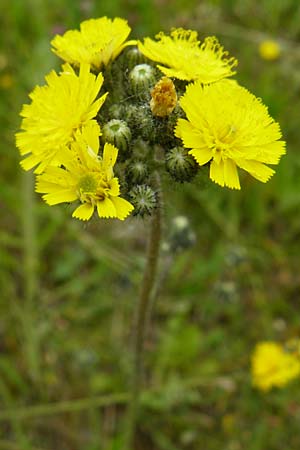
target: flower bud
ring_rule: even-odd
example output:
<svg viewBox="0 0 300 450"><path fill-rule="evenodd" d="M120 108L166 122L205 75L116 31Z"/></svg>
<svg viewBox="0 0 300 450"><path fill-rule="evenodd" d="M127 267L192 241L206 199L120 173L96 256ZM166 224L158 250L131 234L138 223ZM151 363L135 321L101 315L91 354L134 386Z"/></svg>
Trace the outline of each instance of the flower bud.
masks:
<svg viewBox="0 0 300 450"><path fill-rule="evenodd" d="M191 228L190 224L186 216L176 216L172 221L170 228L170 232L168 242L168 247L169 251L176 252L182 251L194 245L196 241L196 236L194 232Z"/></svg>
<svg viewBox="0 0 300 450"><path fill-rule="evenodd" d="M149 155L153 153L153 149L152 145L148 145L150 144L144 140L140 138L139 138L132 142L132 154L134 158L141 160L145 160Z"/></svg>
<svg viewBox="0 0 300 450"><path fill-rule="evenodd" d="M147 166L143 161L139 160L134 160L136 161L130 161L127 168L126 169L126 180L130 185L142 184L146 181L149 174L149 171Z"/></svg>
<svg viewBox="0 0 300 450"><path fill-rule="evenodd" d="M177 95L174 84L171 79L165 76L160 79L156 84L154 88L151 92L151 96L150 107L153 115L160 117L165 117L170 115L174 109L177 103Z"/></svg>
<svg viewBox="0 0 300 450"><path fill-rule="evenodd" d="M155 132L155 123L152 115L149 106L144 104L135 105L131 104L126 107L124 117L130 128L134 137L139 137L149 142L153 137Z"/></svg>
<svg viewBox="0 0 300 450"><path fill-rule="evenodd" d="M154 86L156 82L156 72L155 68L147 64L138 64L130 71L129 76L130 93L136 96L139 100L144 101L150 101L150 92Z"/></svg>
<svg viewBox="0 0 300 450"><path fill-rule="evenodd" d="M123 84L124 84L123 80L124 76L123 72L120 68L119 64L117 60L116 60L109 63L105 68L103 74L104 78L103 87L104 90L109 92L109 96L108 96L106 104L114 104L115 102L119 102L120 98L124 97L124 89Z"/></svg>
<svg viewBox="0 0 300 450"><path fill-rule="evenodd" d="M126 52L122 55L122 58L124 63L124 67L129 68L127 69L132 70L135 66L140 64L145 63L146 59L145 57L140 51L137 47L129 47Z"/></svg>
<svg viewBox="0 0 300 450"><path fill-rule="evenodd" d="M124 118L124 114L125 108L124 104L120 103L115 103L110 107L108 111L108 115L110 119L120 119L120 120Z"/></svg>
<svg viewBox="0 0 300 450"><path fill-rule="evenodd" d="M137 185L131 190L129 194L130 198L130 202L134 205L133 215L138 215L142 217L149 215L151 215L152 212L157 205L157 193L149 186L144 184L142 185Z"/></svg>
<svg viewBox="0 0 300 450"><path fill-rule="evenodd" d="M175 127L178 121L178 118L185 117L183 110L182 110L177 103L174 109L168 116L163 117L153 116L152 111L151 113L153 117L154 129L153 135L152 142L159 140L160 145L165 148L168 149L175 147L180 141L175 137L174 132Z"/></svg>
<svg viewBox="0 0 300 450"><path fill-rule="evenodd" d="M190 155L188 153L187 149L178 146L173 148L167 153L166 158L166 169L170 174L176 181L181 182L191 181L196 174L198 170L198 166L194 158Z"/></svg>
<svg viewBox="0 0 300 450"><path fill-rule="evenodd" d="M130 129L125 121L117 119L112 119L102 127L102 138L101 136L102 141L111 143L112 144L119 149L119 155L125 155L129 151L131 139L131 133Z"/></svg>

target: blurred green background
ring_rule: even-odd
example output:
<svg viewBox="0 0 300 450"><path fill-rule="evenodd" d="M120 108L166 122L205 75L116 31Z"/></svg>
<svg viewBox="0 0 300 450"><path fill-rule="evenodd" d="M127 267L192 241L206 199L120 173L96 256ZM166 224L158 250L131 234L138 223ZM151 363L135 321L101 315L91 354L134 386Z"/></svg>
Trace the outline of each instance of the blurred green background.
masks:
<svg viewBox="0 0 300 450"><path fill-rule="evenodd" d="M120 439L128 386L129 348L133 313L143 265L147 222L129 219L124 223L97 221L85 224L72 220L68 206L48 208L33 191L33 178L20 170L14 135L20 124L19 112L35 84L43 83L44 75L60 63L50 50L50 41L55 33L78 26L83 19L105 15L129 19L133 37L154 36L157 32L179 26L198 30L201 37L214 34L239 61L237 80L266 102L274 118L280 122L288 149L270 182L263 185L245 174L240 192L223 189L209 183L205 186L169 184L165 196L165 239L171 222L176 215L187 216L197 237L196 245L171 259L162 255L161 274L169 263L170 273L156 303L148 340L146 361L149 391L145 392L139 422L139 450L283 450L300 450L300 380L281 390L263 394L251 387L250 356L256 342L267 339L282 341L300 334L299 310L300 292L299 258L300 244L300 148L300 5L298 0L175 0L138 1L56 0L2 0L0 4L0 212L0 450L121 450ZM269 38L276 39L281 47L280 59L271 62L261 59L258 52L259 42Z"/></svg>

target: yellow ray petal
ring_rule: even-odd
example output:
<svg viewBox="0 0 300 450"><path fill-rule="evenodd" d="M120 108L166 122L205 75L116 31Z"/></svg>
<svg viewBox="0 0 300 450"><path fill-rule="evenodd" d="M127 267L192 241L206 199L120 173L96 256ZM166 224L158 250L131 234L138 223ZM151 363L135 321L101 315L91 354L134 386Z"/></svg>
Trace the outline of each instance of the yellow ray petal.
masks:
<svg viewBox="0 0 300 450"><path fill-rule="evenodd" d="M108 198L103 199L105 200L99 201L97 203L97 211L100 218L115 218L117 215L115 206L113 202Z"/></svg>
<svg viewBox="0 0 300 450"><path fill-rule="evenodd" d="M175 136L181 138L183 141L185 147L190 148L202 148L205 144L204 140L203 139L203 135L200 130L197 130L191 123L184 119L178 119L177 126L176 124L175 131Z"/></svg>
<svg viewBox="0 0 300 450"><path fill-rule="evenodd" d="M224 187L225 184L224 179L224 164L222 160L221 160L219 164L217 163L213 160L210 165L210 178L216 183Z"/></svg>
<svg viewBox="0 0 300 450"><path fill-rule="evenodd" d="M118 197L114 197L111 199L115 206L118 219L123 220L132 212L134 208L133 205L126 200L122 198Z"/></svg>
<svg viewBox="0 0 300 450"><path fill-rule="evenodd" d="M39 155L35 155L33 154L24 159L20 162L21 167L26 171L27 171L31 169L37 164L40 162L40 158Z"/></svg>
<svg viewBox="0 0 300 450"><path fill-rule="evenodd" d="M85 203L76 208L72 215L72 217L77 218L84 221L89 220L93 214L94 210L94 206L92 204L88 203Z"/></svg>
<svg viewBox="0 0 300 450"><path fill-rule="evenodd" d="M233 189L240 189L240 186L238 173L236 165L231 159L226 159L224 162L224 181L226 186Z"/></svg>
<svg viewBox="0 0 300 450"><path fill-rule="evenodd" d="M106 142L103 151L103 162L105 169L112 168L114 165L116 161L118 153L118 149L111 144L107 143Z"/></svg>
<svg viewBox="0 0 300 450"><path fill-rule="evenodd" d="M109 184L110 185L109 194L114 197L119 195L120 194L120 190L118 178L116 178L116 177L112 179Z"/></svg>
<svg viewBox="0 0 300 450"><path fill-rule="evenodd" d="M90 120L82 129L82 130L81 134L83 139L95 154L98 154L99 146L100 127L99 126L96 120ZM80 135L78 135L79 141L80 139Z"/></svg>
<svg viewBox="0 0 300 450"><path fill-rule="evenodd" d="M167 76L170 78L177 78L181 80L185 80L190 81L196 78L196 76L193 77L192 75L187 73L184 69L177 69L167 68L160 65L156 66Z"/></svg>
<svg viewBox="0 0 300 450"><path fill-rule="evenodd" d="M190 154L196 159L197 163L201 166L205 164L211 160L212 156L212 152L210 149L204 148L202 149L193 149L188 152Z"/></svg>
<svg viewBox="0 0 300 450"><path fill-rule="evenodd" d="M77 195L75 190L73 189L65 189L58 192L55 192L43 195L43 198L46 203L51 206L54 205L61 203L70 202L74 201L77 199Z"/></svg>
<svg viewBox="0 0 300 450"><path fill-rule="evenodd" d="M274 170L265 165L260 162L249 160L243 160L239 159L235 161L237 165L248 172L255 178L262 182L267 182L272 176L275 172Z"/></svg>

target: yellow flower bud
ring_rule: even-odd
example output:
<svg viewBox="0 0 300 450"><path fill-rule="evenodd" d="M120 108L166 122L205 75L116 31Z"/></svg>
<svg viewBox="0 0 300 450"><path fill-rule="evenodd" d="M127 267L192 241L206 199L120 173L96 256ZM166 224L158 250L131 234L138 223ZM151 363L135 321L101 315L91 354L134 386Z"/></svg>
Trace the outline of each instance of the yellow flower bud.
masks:
<svg viewBox="0 0 300 450"><path fill-rule="evenodd" d="M177 103L177 95L174 84L171 79L167 77L162 77L156 84L154 88L151 92L151 96L152 98L150 102L150 107L153 115L160 117L164 117L170 115L174 109Z"/></svg>

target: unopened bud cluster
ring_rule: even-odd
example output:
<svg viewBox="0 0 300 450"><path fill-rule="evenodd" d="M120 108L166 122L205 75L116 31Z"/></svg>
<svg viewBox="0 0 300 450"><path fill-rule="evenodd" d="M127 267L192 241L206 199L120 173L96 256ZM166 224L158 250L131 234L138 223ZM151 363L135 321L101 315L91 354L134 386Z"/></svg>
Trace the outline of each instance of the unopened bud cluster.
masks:
<svg viewBox="0 0 300 450"><path fill-rule="evenodd" d="M102 143L108 142L116 146L119 150L116 168L124 193L134 207L133 215L144 217L151 214L157 205L158 192L152 181L154 170L164 170L172 180L180 183L192 181L199 168L194 158L182 147L182 143L174 134L174 128L179 117L184 115L178 104L178 97L182 94L185 83L181 81L163 76L153 62L149 60L135 47L129 47L122 52L120 56L107 66L102 90L110 92L99 114L98 120L101 125L102 133L101 139Z"/></svg>

